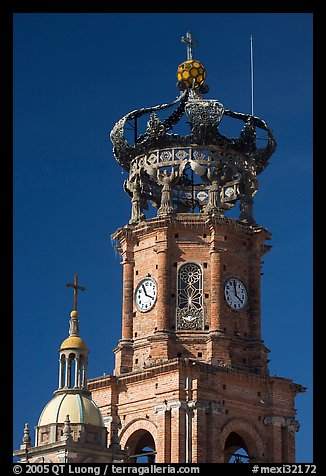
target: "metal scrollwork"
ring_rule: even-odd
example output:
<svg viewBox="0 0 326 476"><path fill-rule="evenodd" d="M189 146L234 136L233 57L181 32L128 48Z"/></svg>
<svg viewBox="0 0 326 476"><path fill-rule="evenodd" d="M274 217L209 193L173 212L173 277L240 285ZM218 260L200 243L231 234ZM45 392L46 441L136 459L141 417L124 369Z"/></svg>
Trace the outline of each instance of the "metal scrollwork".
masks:
<svg viewBox="0 0 326 476"><path fill-rule="evenodd" d="M184 330L203 329L204 325L203 296L202 269L195 263L186 263L179 268L178 273L178 289L176 313L176 326L177 330Z"/></svg>
<svg viewBox="0 0 326 476"><path fill-rule="evenodd" d="M159 216L186 212L201 213L221 216L238 202L240 210L239 220L250 225L255 223L253 216L253 198L258 189L257 177L269 163L269 159L276 148L276 143L271 130L264 121L254 116L228 110L217 100L203 99L199 88L183 91L177 99L170 103L132 111L117 122L111 131L110 138L114 145L113 153L116 159L130 174L123 187L131 198L132 210L130 223L135 225L146 219L143 210L148 209L148 203L157 208ZM239 137L225 137L218 128L226 116L244 123ZM170 132L181 120L184 115L191 130L188 136ZM137 128L137 119L149 114L146 131L139 135ZM125 135L125 129L134 121L135 142L130 145ZM168 108L175 108L164 121L158 117L157 113ZM263 148L257 145L262 139L266 140ZM259 129L265 138L257 137Z"/></svg>

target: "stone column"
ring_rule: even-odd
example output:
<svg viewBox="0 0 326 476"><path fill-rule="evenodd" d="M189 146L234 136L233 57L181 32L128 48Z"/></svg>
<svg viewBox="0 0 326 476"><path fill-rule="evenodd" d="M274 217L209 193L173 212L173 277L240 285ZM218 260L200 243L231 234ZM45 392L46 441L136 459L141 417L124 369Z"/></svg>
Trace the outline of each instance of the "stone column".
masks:
<svg viewBox="0 0 326 476"><path fill-rule="evenodd" d="M261 339L261 267L262 263L261 258L264 251L264 243L265 238L262 233L256 233L251 239L251 252L249 258L249 270L248 283L249 287L248 291L249 301L249 337L255 345L252 347L250 361L251 359L251 367L255 367L257 372L263 375L268 375L268 368L267 364L268 356L268 351Z"/></svg>
<svg viewBox="0 0 326 476"><path fill-rule="evenodd" d="M185 420L186 418L185 427L185 446L186 452L185 459L186 463L199 462L198 455L199 455L198 446L198 423L197 419L198 415L197 408L197 400L191 400L186 402L186 411Z"/></svg>
<svg viewBox="0 0 326 476"><path fill-rule="evenodd" d="M82 379L82 388L87 388L88 370L88 360L86 356L85 359L83 359Z"/></svg>
<svg viewBox="0 0 326 476"><path fill-rule="evenodd" d="M248 295L249 293L250 316L250 327L251 339L261 340L261 254L262 256L261 247L261 237L256 235L252 237L252 247L249 259L249 275L248 280L249 284Z"/></svg>
<svg viewBox="0 0 326 476"><path fill-rule="evenodd" d="M269 459L275 463L283 463L282 456L282 427L285 423L285 418L281 416L272 415L264 417L264 424L270 427L270 441L272 442L270 450L270 454Z"/></svg>
<svg viewBox="0 0 326 476"><path fill-rule="evenodd" d="M299 431L300 425L298 421L293 418L289 417L290 418L285 418L285 424L283 430L283 439L282 443L283 461L285 463L296 463L295 450L295 432Z"/></svg>
<svg viewBox="0 0 326 476"><path fill-rule="evenodd" d="M124 258L122 262L123 270L123 290L122 313L122 340L132 340L133 336L133 302L134 280L134 263L132 258L131 253L126 252Z"/></svg>
<svg viewBox="0 0 326 476"><path fill-rule="evenodd" d="M169 307L170 285L169 260L168 247L167 242L160 246L157 250L158 273L157 282L158 288L157 311L157 331L164 331L169 330Z"/></svg>
<svg viewBox="0 0 326 476"><path fill-rule="evenodd" d="M65 387L68 388L70 387L70 382L71 364L71 359L66 356L65 363Z"/></svg>
<svg viewBox="0 0 326 476"><path fill-rule="evenodd" d="M117 346L114 350L115 356L115 364L114 375L118 375L131 371L133 362L133 326L134 270L134 240L136 239L133 226L126 225L124 228L120 228L112 235L112 239L120 244L114 247L119 251L122 259L121 262L123 274L122 310L122 327L121 338Z"/></svg>
<svg viewBox="0 0 326 476"><path fill-rule="evenodd" d="M212 225L211 230L210 263L210 327L209 338L207 342L207 350L209 362L215 365L230 365L231 362L229 352L229 339L226 337L222 320L222 314L221 310L223 303L223 287L221 269L221 254L224 250L219 247L216 238L216 229Z"/></svg>
<svg viewBox="0 0 326 476"><path fill-rule="evenodd" d="M211 266L210 281L211 285L210 290L210 331L216 331L220 330L221 326L220 318L221 304L221 285L220 262L220 257L218 248L214 240L211 245L210 252L210 268Z"/></svg>
<svg viewBox="0 0 326 476"><path fill-rule="evenodd" d="M168 245L168 229L164 229L157 233L158 235L156 251L157 255L157 267L158 271L157 276L157 286L158 290L156 308L156 329L154 335L148 337L148 341L150 342L150 354L153 359L169 359L169 349L170 335L169 331L170 303L170 264Z"/></svg>
<svg viewBox="0 0 326 476"><path fill-rule="evenodd" d="M120 419L118 415L113 416L108 414L107 416L103 417L103 421L106 428L107 429L108 445L106 444L104 445L109 447L114 452L120 451L121 449L118 433L122 426L121 423Z"/></svg>
<svg viewBox="0 0 326 476"><path fill-rule="evenodd" d="M75 388L79 388L80 384L80 358L81 357L77 356L75 358L75 371L74 382L74 386Z"/></svg>
<svg viewBox="0 0 326 476"><path fill-rule="evenodd" d="M122 314L122 335L117 348L113 350L116 356L114 374L117 375L131 371L133 366L133 309L134 287L134 269L133 250L128 242L124 241L122 254L123 278Z"/></svg>
<svg viewBox="0 0 326 476"><path fill-rule="evenodd" d="M197 462L206 463L207 461L207 449L208 438L207 432L209 429L208 423L206 420L206 407L204 402L198 401L188 402L188 407L192 412L192 461L190 462L197 463Z"/></svg>
<svg viewBox="0 0 326 476"><path fill-rule="evenodd" d="M159 447L156 448L157 453L156 456L156 463L171 463L171 411L168 407L168 405L165 401L164 403L154 406L154 410L157 416L156 421L157 422L158 440L160 443Z"/></svg>
<svg viewBox="0 0 326 476"><path fill-rule="evenodd" d="M221 441L220 437L221 433L222 419L221 415L225 415L226 411L225 406L222 404L213 401L208 403L208 406L206 416L206 421L208 422L207 431L207 463L224 463L224 448L221 447Z"/></svg>
<svg viewBox="0 0 326 476"><path fill-rule="evenodd" d="M61 355L60 359L59 360L59 382L58 389L59 389L63 388L64 384L64 358L63 360L64 355Z"/></svg>
<svg viewBox="0 0 326 476"><path fill-rule="evenodd" d="M179 400L169 402L168 406L171 410L171 463L185 463L185 419L186 403Z"/></svg>

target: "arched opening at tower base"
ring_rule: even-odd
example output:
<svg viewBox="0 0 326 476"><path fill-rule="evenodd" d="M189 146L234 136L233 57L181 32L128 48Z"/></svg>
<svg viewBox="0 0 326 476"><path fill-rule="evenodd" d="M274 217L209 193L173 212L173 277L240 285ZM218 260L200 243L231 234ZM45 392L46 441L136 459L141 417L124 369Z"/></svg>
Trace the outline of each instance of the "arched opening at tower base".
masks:
<svg viewBox="0 0 326 476"><path fill-rule="evenodd" d="M220 442L224 452L224 463L235 462L244 462L253 463L265 461L266 448L260 435L254 425L242 418L234 418L227 422L222 429Z"/></svg>
<svg viewBox="0 0 326 476"><path fill-rule="evenodd" d="M154 463L155 459L156 451L154 438L149 431L143 429L139 429L132 434L128 439L125 446L125 450L126 448L129 456L126 462L131 463Z"/></svg>
<svg viewBox="0 0 326 476"><path fill-rule="evenodd" d="M225 444L224 452L225 458L225 463L248 463L250 459L249 451L245 442L241 436L234 432L231 432L227 438Z"/></svg>

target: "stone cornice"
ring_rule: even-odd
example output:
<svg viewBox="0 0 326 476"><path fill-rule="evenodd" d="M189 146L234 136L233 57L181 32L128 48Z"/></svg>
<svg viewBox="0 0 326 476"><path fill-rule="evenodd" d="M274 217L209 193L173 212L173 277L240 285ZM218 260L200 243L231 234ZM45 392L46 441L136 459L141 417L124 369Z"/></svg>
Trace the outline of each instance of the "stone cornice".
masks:
<svg viewBox="0 0 326 476"><path fill-rule="evenodd" d="M120 242L133 236L137 236L138 237L156 231L161 228L173 227L184 224L196 226L216 227L220 228L222 226L240 229L245 235L253 235L261 232L264 239L270 239L271 235L267 229L257 225L249 225L238 220L221 216L212 217L202 214L185 214L179 213L174 216L168 216L151 218L136 225L131 225L129 224L120 228L111 235L112 239Z"/></svg>
<svg viewBox="0 0 326 476"><path fill-rule="evenodd" d="M224 373L230 373L243 378L248 378L257 381L257 380L284 385L298 385L293 383L292 380L281 377L273 377L251 373L246 371L224 366L214 365L193 359L174 358L169 360L163 360L152 364L145 369L137 370L115 376L111 375L102 376L88 380L88 387L90 391L100 388L115 385L120 381L127 382L143 380L164 373L177 370L189 366L191 366L200 372L213 374Z"/></svg>
<svg viewBox="0 0 326 476"><path fill-rule="evenodd" d="M278 427L285 427L290 431L295 432L299 431L300 426L299 422L292 417L289 417L277 415L269 415L264 418L264 423L267 427L268 426L272 425Z"/></svg>

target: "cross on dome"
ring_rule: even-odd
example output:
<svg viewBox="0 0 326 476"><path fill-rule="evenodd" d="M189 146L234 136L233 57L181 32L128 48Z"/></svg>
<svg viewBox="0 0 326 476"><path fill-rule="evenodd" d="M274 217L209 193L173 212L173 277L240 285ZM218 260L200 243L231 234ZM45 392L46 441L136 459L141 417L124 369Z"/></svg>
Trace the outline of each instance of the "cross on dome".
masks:
<svg viewBox="0 0 326 476"><path fill-rule="evenodd" d="M72 287L74 290L74 305L73 310L76 311L77 311L77 304L78 290L83 291L87 290L86 289L86 287L80 286L78 284L78 275L75 275L74 278L74 283L67 283L66 286L68 287Z"/></svg>

